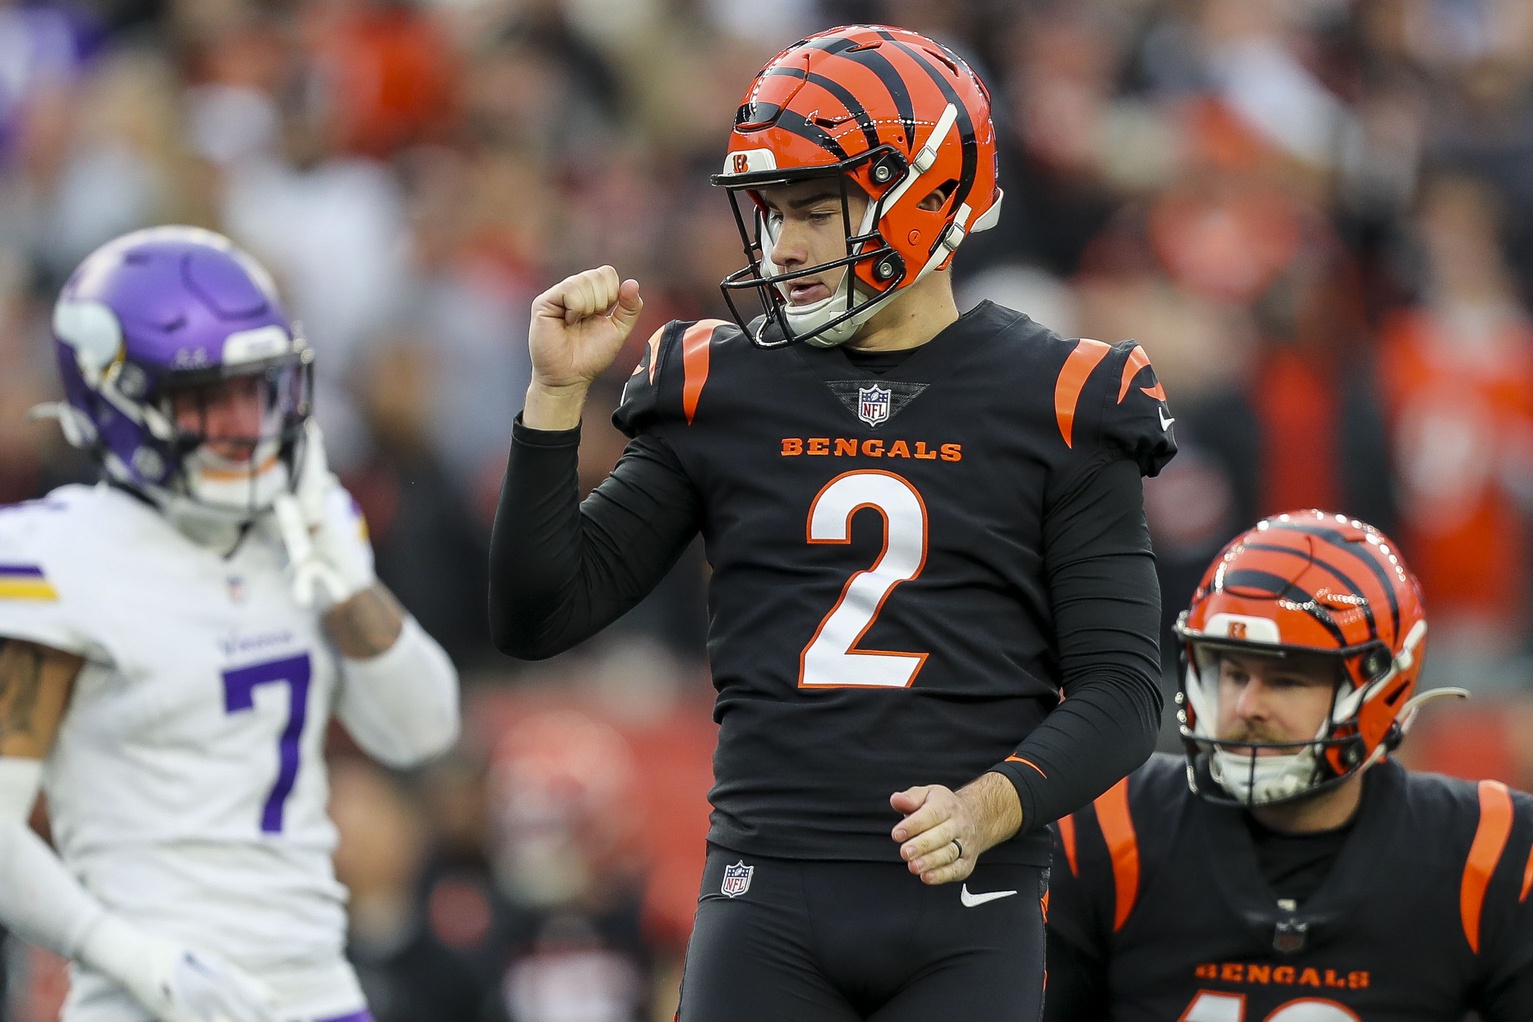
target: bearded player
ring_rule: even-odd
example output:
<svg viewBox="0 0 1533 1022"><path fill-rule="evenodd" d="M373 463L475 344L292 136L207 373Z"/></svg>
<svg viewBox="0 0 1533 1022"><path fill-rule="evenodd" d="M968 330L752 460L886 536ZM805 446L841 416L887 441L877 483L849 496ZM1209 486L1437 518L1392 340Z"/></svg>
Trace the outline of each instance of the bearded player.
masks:
<svg viewBox="0 0 1533 1022"><path fill-rule="evenodd" d="M1462 690L1417 690L1428 626L1418 586L1398 549L1376 529L1341 514L1306 511L1269 518L1237 538L1214 560L1177 627L1186 655L1180 707L1186 759L1158 755L1086 809L1058 822L1049 921L1049 976L1046 1018L1060 1022L1160 1022L1459 1022L1472 1010L1484 1022L1533 1019L1533 798L1493 781L1472 782L1410 772L1391 759L1424 699Z"/></svg>

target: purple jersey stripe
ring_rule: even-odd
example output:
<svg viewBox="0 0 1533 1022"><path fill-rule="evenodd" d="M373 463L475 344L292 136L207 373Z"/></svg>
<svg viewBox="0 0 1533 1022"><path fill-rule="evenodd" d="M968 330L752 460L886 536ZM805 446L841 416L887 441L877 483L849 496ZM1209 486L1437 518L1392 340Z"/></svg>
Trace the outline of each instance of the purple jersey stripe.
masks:
<svg viewBox="0 0 1533 1022"><path fill-rule="evenodd" d="M321 1022L375 1022L369 1010L365 1008L357 1012L343 1016L324 1020Z"/></svg>
<svg viewBox="0 0 1533 1022"><path fill-rule="evenodd" d="M0 577L17 577L42 578L44 573L40 567L35 565L9 564L0 564Z"/></svg>

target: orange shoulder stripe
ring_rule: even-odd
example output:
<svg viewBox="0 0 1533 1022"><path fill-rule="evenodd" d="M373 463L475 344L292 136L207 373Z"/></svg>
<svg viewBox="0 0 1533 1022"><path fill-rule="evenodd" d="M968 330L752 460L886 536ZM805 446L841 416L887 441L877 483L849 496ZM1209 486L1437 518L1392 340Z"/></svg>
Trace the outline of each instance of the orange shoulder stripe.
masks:
<svg viewBox="0 0 1533 1022"><path fill-rule="evenodd" d="M682 336L683 372L683 409L688 425L693 421L701 392L706 382L709 371L710 345L713 332L716 328L727 324L721 320L701 320L689 327Z"/></svg>
<svg viewBox="0 0 1533 1022"><path fill-rule="evenodd" d="M1486 889L1508 841L1513 817L1512 801L1507 786L1499 781L1483 780L1479 782L1480 818L1467 859L1461 883L1461 913L1464 932L1472 951L1478 954L1480 920Z"/></svg>
<svg viewBox="0 0 1533 1022"><path fill-rule="evenodd" d="M1133 378L1143 369L1151 365L1149 358L1142 346L1136 344L1131 351L1122 374L1117 402L1121 404L1127 393ZM1158 400L1167 400L1163 386L1158 382L1152 387L1141 388L1142 392Z"/></svg>
<svg viewBox="0 0 1533 1022"><path fill-rule="evenodd" d="M1066 359L1056 383L1055 394L1055 406L1058 425L1067 447L1072 446L1073 424L1080 395L1089 376L1110 350L1110 346L1098 340L1082 338Z"/></svg>
<svg viewBox="0 0 1533 1022"><path fill-rule="evenodd" d="M662 327L653 332L646 342L648 351L648 382L653 386L658 366L660 347L666 328ZM632 375L637 375L643 366L642 359L640 365L636 366Z"/></svg>
<svg viewBox="0 0 1533 1022"><path fill-rule="evenodd" d="M1139 852L1128 800L1128 779L1125 777L1094 801L1097 819L1109 851L1113 870L1116 909L1113 928L1116 933L1126 922L1136 901L1139 878Z"/></svg>
<svg viewBox="0 0 1533 1022"><path fill-rule="evenodd" d="M1526 901L1531 888L1533 890L1533 849L1530 849L1529 857L1525 866L1523 879L1521 889L1519 896L1519 902Z"/></svg>
<svg viewBox="0 0 1533 1022"><path fill-rule="evenodd" d="M1076 834L1073 816L1065 816L1056 821L1060 839L1070 871L1075 876L1079 876L1076 848Z"/></svg>

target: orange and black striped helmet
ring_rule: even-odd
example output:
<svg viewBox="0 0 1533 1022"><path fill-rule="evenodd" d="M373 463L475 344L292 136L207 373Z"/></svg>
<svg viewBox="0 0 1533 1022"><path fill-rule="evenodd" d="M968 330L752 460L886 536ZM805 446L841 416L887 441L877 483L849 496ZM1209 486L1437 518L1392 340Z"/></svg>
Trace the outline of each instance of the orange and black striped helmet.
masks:
<svg viewBox="0 0 1533 1022"><path fill-rule="evenodd" d="M1231 542L1212 563L1175 628L1183 644L1183 681L1178 698L1181 733L1189 758L1189 780L1201 795L1223 798L1198 780L1209 775L1242 804L1272 804L1301 798L1364 769L1399 744L1420 700L1413 698L1425 650L1426 619L1419 585L1392 542L1375 528L1346 515L1308 510L1269 517ZM1217 736L1219 651L1285 656L1296 653L1327 654L1338 659L1338 680L1329 716L1314 739L1289 743L1220 741ZM1265 779L1251 783L1259 768Z"/></svg>
<svg viewBox="0 0 1533 1022"><path fill-rule="evenodd" d="M736 318L758 344L771 347L802 340L828 347L846 341L882 303L932 270L946 268L965 235L995 225L1002 195L997 185L997 151L988 90L966 63L948 48L914 31L861 24L833 29L797 42L772 59L755 77L738 108L722 170L711 181L728 189L749 265L721 282L725 298ZM757 188L834 175L841 184L847 237L845 258L783 274L770 260L773 239ZM777 287L790 279L850 266L837 293L807 308L790 307ZM737 293L755 289L766 317L753 330L735 303ZM854 184L870 201L860 227L845 219L847 188ZM936 210L919 208L923 199L944 188L946 199Z"/></svg>

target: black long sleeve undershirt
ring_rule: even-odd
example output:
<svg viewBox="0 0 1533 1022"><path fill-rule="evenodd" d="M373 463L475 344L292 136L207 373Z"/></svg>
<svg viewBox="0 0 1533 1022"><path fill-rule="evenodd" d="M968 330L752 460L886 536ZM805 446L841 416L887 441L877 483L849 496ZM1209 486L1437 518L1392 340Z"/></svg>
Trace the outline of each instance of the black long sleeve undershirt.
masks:
<svg viewBox="0 0 1533 1022"><path fill-rule="evenodd" d="M1163 701L1159 680L1160 595L1143 507L1139 470L1135 464L1106 450L1052 509L1044 524L1044 557L1055 626L1064 700L1017 748L1016 757L997 768L1014 782L1022 805L1025 831L1036 830L1086 804L1146 760L1155 747Z"/></svg>
<svg viewBox="0 0 1533 1022"><path fill-rule="evenodd" d="M696 490L661 442L644 435L630 442L612 473L582 503L578 498L579 428L563 431L539 431L523 426L518 415L491 538L489 599L492 642L504 653L521 659L540 660L563 652L600 631L640 602L674 565L700 527L700 501Z"/></svg>
<svg viewBox="0 0 1533 1022"><path fill-rule="evenodd" d="M1017 754L1033 766L1010 761L998 767L1016 786L1029 832L1087 803L1148 757L1157 736L1161 699L1158 677L1159 595L1143 512L1139 474L1134 463L1105 454L1054 507L1045 524L1045 556L1054 611L1065 701L1019 745ZM537 432L517 421L492 535L489 596L492 639L500 651L522 659L544 659L580 643L636 605L665 575L699 529L701 497L662 441L643 435L631 442L611 475L583 502L578 500L577 461L579 430Z"/></svg>

